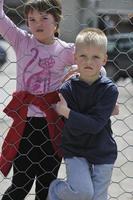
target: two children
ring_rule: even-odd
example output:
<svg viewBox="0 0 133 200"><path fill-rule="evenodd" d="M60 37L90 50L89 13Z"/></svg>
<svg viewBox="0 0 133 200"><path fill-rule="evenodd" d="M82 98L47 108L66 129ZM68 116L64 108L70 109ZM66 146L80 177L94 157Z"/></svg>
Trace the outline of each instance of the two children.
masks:
<svg viewBox="0 0 133 200"><path fill-rule="evenodd" d="M18 28L6 15L3 10L3 0L0 0L0 33L3 37L14 49L16 53L17 63L16 91L19 95L27 93L27 92L36 96L49 94L59 89L66 74L64 68L73 64L74 64L74 44L67 43L57 38L59 25L62 15L61 0L28 0L24 9L26 21L31 34L28 33ZM3 196L2 200L6 200L10 199L15 200L23 200L29 192L33 184L34 180L36 180L36 185L35 189L36 195L35 199L43 200L46 199L50 183L56 178L61 161L61 159L55 152L52 144L48 127L48 123L46 119L46 113L40 110L38 106L33 105L33 101L28 107L28 111L26 120L24 120L25 124L19 147L16 152L13 162L8 161L13 164L13 174L12 183ZM0 170L2 171L3 167L1 163L1 157L0 159ZM14 113L18 114L18 108ZM21 106L23 106L24 102L23 101ZM13 138L10 138L12 143ZM11 130L17 130L15 128ZM4 158L7 162L6 158Z"/></svg>

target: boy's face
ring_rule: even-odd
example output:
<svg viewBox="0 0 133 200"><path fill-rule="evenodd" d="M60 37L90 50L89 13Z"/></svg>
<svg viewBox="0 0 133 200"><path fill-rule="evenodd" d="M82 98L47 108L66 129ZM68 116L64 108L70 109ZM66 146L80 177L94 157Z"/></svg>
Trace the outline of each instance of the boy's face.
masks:
<svg viewBox="0 0 133 200"><path fill-rule="evenodd" d="M101 49L101 48L95 46L79 45L80 46L76 46L75 57L75 61L78 66L78 70L81 78L86 79L90 77L94 77L99 76L100 71L102 66L106 64L107 59L107 55Z"/></svg>
<svg viewBox="0 0 133 200"><path fill-rule="evenodd" d="M40 11L33 9L35 10L31 10L28 14L28 25L31 32L36 38L38 40L43 43L50 44L53 42L54 34L55 31L57 26L54 18L53 15L50 14L45 12L38 12Z"/></svg>

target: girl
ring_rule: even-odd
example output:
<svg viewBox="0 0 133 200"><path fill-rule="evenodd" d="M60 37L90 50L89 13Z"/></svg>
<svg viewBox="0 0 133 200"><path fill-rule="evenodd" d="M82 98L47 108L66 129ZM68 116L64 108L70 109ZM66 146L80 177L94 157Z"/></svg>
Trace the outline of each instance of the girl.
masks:
<svg viewBox="0 0 133 200"><path fill-rule="evenodd" d="M60 0L31 0L26 3L24 11L27 23L31 34L28 33L18 28L6 15L3 10L3 0L0 0L0 33L6 41L10 43L16 52L17 63L16 92L25 91L32 93L30 94L38 95L53 92L59 88L65 75L64 67L73 64L73 56L74 46L73 44L69 44L57 38L59 25L60 19L61 21L62 11ZM33 184L34 180L36 180L36 185L35 189L36 195L35 200L42 200L46 199L49 185L53 179L55 179L57 175L61 160L54 152L53 147L51 143L47 126L46 115L37 107L31 104L28 108L27 118L25 127L19 147L18 152L13 162L13 174L12 183L3 196L2 200L8 199L17 200L23 200L29 192Z"/></svg>

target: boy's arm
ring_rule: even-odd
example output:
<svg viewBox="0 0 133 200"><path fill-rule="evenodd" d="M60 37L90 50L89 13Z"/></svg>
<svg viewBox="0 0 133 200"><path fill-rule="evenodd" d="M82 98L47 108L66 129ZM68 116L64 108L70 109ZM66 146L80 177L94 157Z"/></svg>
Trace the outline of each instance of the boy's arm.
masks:
<svg viewBox="0 0 133 200"><path fill-rule="evenodd" d="M57 111L59 114L64 116L67 118L66 125L69 129L75 129L79 130L79 132L84 130L85 134L87 132L89 133L96 134L102 130L106 125L111 115L117 101L118 93L116 86L115 86L108 88L106 92L98 99L97 104L95 107L91 108L91 111L88 111L88 113L82 113L69 109L61 99L61 105L59 109Z"/></svg>
<svg viewBox="0 0 133 200"><path fill-rule="evenodd" d="M60 100L56 105L55 107L56 111L58 114L64 116L67 120L69 118L70 110L70 109L67 105L66 101L62 95L60 93L59 97L60 95ZM117 102L115 106L115 107L111 115L113 116L114 115L118 115L119 113L119 106Z"/></svg>
<svg viewBox="0 0 133 200"><path fill-rule="evenodd" d="M59 94L60 100L55 106L55 109L58 114L63 116L67 119L68 119L70 111L70 110L67 105L67 103L63 96L61 95L63 94Z"/></svg>

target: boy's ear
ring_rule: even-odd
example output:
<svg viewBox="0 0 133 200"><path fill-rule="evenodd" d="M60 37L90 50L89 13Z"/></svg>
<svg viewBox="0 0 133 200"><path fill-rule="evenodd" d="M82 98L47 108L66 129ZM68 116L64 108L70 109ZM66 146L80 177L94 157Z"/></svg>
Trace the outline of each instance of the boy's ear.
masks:
<svg viewBox="0 0 133 200"><path fill-rule="evenodd" d="M108 59L108 55L106 54L103 59L103 65L105 65L106 64Z"/></svg>

